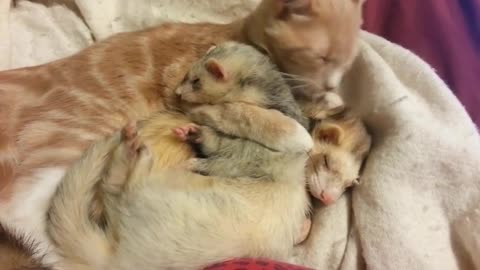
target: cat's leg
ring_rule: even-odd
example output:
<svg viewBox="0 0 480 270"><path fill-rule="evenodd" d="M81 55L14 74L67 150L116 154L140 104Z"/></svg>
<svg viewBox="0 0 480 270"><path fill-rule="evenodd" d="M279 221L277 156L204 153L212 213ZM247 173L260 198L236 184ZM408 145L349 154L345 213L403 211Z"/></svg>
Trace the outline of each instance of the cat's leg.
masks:
<svg viewBox="0 0 480 270"><path fill-rule="evenodd" d="M311 118L318 120L324 119L330 116L337 114L345 110L345 105L343 100L337 93L331 92L326 92L312 97L308 97L308 99L299 99L298 101L305 115Z"/></svg>
<svg viewBox="0 0 480 270"><path fill-rule="evenodd" d="M229 104L209 105L205 105L194 108L189 112L189 117L197 124L209 126L223 133L237 137L254 141L275 151L286 152L309 152L313 145L312 137L303 126L293 119L276 110L267 109L256 106L243 103L227 103Z"/></svg>

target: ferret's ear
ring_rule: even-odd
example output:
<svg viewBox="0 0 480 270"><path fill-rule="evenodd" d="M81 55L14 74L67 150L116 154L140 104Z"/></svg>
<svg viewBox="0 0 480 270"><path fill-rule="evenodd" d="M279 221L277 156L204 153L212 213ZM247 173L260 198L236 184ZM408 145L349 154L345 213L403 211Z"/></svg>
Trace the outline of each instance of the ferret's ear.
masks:
<svg viewBox="0 0 480 270"><path fill-rule="evenodd" d="M218 61L214 59L211 59L206 62L206 68L209 73L217 79L220 80L225 81L228 79L228 75L225 69Z"/></svg>
<svg viewBox="0 0 480 270"><path fill-rule="evenodd" d="M337 125L331 124L321 127L318 131L316 135L319 140L322 141L328 142L333 144L338 145L342 142L344 136L344 132L342 128Z"/></svg>
<svg viewBox="0 0 480 270"><path fill-rule="evenodd" d="M287 19L291 17L291 15L297 15L308 16L313 14L314 8L314 0L274 0L275 4L275 8L274 9L278 18L283 19Z"/></svg>

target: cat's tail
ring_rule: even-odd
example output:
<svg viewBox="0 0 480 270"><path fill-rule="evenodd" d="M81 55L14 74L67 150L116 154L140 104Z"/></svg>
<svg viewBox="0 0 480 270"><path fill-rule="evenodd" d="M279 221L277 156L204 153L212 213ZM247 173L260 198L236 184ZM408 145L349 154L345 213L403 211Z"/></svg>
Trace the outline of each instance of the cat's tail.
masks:
<svg viewBox="0 0 480 270"><path fill-rule="evenodd" d="M119 145L121 136L117 135L96 143L86 151L82 158L73 165L68 171L64 177L52 200L48 215L48 233L55 244L60 254L65 260L65 264L73 266L83 269L103 269L111 255L113 249L107 233L94 222L90 216L92 203L95 198L96 188L103 176L111 158L113 150Z"/></svg>

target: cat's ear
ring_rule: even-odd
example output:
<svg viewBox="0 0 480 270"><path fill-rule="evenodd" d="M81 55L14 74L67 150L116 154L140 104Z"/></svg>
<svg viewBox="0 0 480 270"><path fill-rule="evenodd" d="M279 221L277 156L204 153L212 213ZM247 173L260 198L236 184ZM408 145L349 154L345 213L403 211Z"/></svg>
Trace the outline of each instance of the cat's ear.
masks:
<svg viewBox="0 0 480 270"><path fill-rule="evenodd" d="M318 140L325 142L331 143L337 145L339 145L342 141L344 137L344 133L343 129L339 126L334 124L329 124L320 128L318 131L316 135Z"/></svg>
<svg viewBox="0 0 480 270"><path fill-rule="evenodd" d="M308 16L312 15L314 11L314 0L274 0L275 4L275 8L277 17L281 19L288 19L293 15L297 15Z"/></svg>
<svg viewBox="0 0 480 270"><path fill-rule="evenodd" d="M217 60L213 59L209 59L206 63L205 66L208 72L218 80L220 80L224 81L228 80L228 75L226 70L225 69Z"/></svg>

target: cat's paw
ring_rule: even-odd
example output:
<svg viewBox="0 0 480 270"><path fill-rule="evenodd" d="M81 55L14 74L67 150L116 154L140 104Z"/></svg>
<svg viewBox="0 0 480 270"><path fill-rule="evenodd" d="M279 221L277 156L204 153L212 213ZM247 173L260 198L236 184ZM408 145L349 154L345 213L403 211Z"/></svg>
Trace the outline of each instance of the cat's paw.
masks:
<svg viewBox="0 0 480 270"><path fill-rule="evenodd" d="M193 123L180 127L175 128L174 127L173 132L176 137L182 141L193 143L201 143L201 130L199 126Z"/></svg>
<svg viewBox="0 0 480 270"><path fill-rule="evenodd" d="M308 116L314 119L323 119L341 112L345 109L345 105L343 100L339 94L332 92L327 92L317 95L313 96L311 103L307 112L306 112Z"/></svg>

